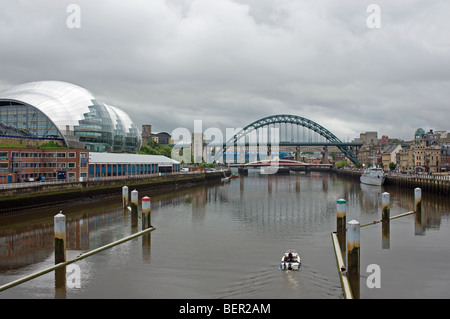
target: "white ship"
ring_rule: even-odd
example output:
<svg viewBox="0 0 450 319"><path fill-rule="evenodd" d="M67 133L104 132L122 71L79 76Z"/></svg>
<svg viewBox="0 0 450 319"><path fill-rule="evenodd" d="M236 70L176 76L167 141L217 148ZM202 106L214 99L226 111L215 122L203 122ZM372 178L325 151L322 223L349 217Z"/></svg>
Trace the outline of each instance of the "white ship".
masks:
<svg viewBox="0 0 450 319"><path fill-rule="evenodd" d="M386 177L384 172L382 168L373 166L366 169L364 170L360 178L360 182L364 184L381 186L384 182Z"/></svg>

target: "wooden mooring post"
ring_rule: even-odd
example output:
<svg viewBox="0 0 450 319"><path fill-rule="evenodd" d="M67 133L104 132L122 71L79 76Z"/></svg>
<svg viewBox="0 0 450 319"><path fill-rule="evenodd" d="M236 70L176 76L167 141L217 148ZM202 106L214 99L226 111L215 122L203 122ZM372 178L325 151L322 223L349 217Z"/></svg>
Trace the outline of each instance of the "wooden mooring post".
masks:
<svg viewBox="0 0 450 319"><path fill-rule="evenodd" d="M382 248L385 249L389 249L390 247L390 194L386 192L385 191L382 195Z"/></svg>
<svg viewBox="0 0 450 319"><path fill-rule="evenodd" d="M346 200L342 199L338 199L337 202L336 231L336 232L340 247L342 251L341 251L344 257L345 256L346 236Z"/></svg>
<svg viewBox="0 0 450 319"><path fill-rule="evenodd" d="M127 186L123 186L122 189L122 205L123 209L128 209L128 200L129 196L128 192L128 188Z"/></svg>
<svg viewBox="0 0 450 319"><path fill-rule="evenodd" d="M151 199L148 197L146 196L142 198L142 228L143 230L148 228L151 227Z"/></svg>
<svg viewBox="0 0 450 319"><path fill-rule="evenodd" d="M351 287L353 298L358 299L360 298L360 224L357 220L352 220L347 223L347 275Z"/></svg>
<svg viewBox="0 0 450 319"><path fill-rule="evenodd" d="M66 261L66 216L61 212L54 216L54 241L55 261L55 265Z"/></svg>
<svg viewBox="0 0 450 319"><path fill-rule="evenodd" d="M426 221L425 214L422 210L422 192L421 188L415 188L414 191L414 201L415 223L415 235L423 235L425 231L425 223Z"/></svg>
<svg viewBox="0 0 450 319"><path fill-rule="evenodd" d="M131 202L130 207L131 205L131 210L132 214L136 214L138 211L138 192L137 190L133 190L131 193Z"/></svg>
<svg viewBox="0 0 450 319"><path fill-rule="evenodd" d="M338 233L341 226L342 220L337 222L337 231L332 233L332 239L335 252L338 269L345 298L347 299L351 298L360 299L360 228L381 223L382 223L382 235L383 237L382 248L389 248L390 220L401 218L412 214L416 214L416 235L417 233L418 225L422 226L424 222L424 215L422 211L422 193L421 188L416 188L414 192L414 210L410 211L394 216L390 217L390 194L385 191L382 195L382 216L381 220L377 220L366 224L361 225L357 220L352 220L346 224L347 252L347 263L346 265L341 252L342 247L338 249L339 243ZM346 209L346 206L338 206L345 204L345 200L338 200L337 213L340 217Z"/></svg>
<svg viewBox="0 0 450 319"><path fill-rule="evenodd" d="M61 212L54 216L54 259L55 265L66 262L66 216ZM65 296L65 289L66 267L62 268L55 269L55 290L56 296L61 297Z"/></svg>
<svg viewBox="0 0 450 319"><path fill-rule="evenodd" d="M57 264L24 277L18 279L12 282L0 286L0 292L43 275L61 268L66 268L64 267L68 265L81 260L98 253L118 245L130 240L147 234L155 230L155 227L151 227L136 233L130 235L126 237L111 243L82 254L73 259L63 262Z"/></svg>
<svg viewBox="0 0 450 319"><path fill-rule="evenodd" d="M414 209L417 215L421 213L422 203L422 190L419 188L415 188L414 193Z"/></svg>

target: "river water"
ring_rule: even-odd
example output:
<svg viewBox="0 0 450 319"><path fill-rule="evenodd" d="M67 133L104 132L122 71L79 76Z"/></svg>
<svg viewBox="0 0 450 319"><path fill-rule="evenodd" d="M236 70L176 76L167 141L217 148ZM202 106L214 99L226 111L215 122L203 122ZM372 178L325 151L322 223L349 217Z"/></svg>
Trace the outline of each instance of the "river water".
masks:
<svg viewBox="0 0 450 319"><path fill-rule="evenodd" d="M336 227L336 201L341 198L347 200L347 220L356 219L362 224L381 219L381 194L386 191L391 194L391 217L413 209L413 190L398 188L363 186L357 181L326 173L292 173L288 175L261 175L256 171L225 184L217 183L173 190L160 193L139 188L139 197L151 196L151 222L156 228L150 236L139 237L77 262L79 269L79 286L55 289L55 273L51 272L0 293L0 298L106 298L201 299L205 298L276 299L308 298L343 299L331 237ZM450 298L450 274L447 269L450 258L449 199L423 192L423 207L426 217L422 225L417 225L414 214L390 221L390 237L383 240L381 224L361 227L361 298ZM35 209L0 217L0 286L7 283L54 265L53 238L53 216L62 211L67 217L67 260L141 230L141 220L134 221L129 213L124 213L121 208L121 193L99 200L86 200L43 209ZM278 266L282 255L288 249L296 249L302 257L302 269L297 272L281 271ZM366 282L374 279L366 267L373 264L379 265L379 288L369 288Z"/></svg>

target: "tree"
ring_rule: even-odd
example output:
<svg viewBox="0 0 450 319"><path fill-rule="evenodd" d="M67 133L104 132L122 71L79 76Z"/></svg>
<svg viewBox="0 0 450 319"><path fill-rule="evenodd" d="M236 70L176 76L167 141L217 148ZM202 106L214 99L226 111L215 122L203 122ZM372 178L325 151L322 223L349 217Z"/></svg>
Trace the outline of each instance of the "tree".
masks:
<svg viewBox="0 0 450 319"><path fill-rule="evenodd" d="M392 162L389 163L389 168L391 171L396 169L397 166L398 165Z"/></svg>
<svg viewBox="0 0 450 319"><path fill-rule="evenodd" d="M170 158L171 157L172 147L165 145L159 144L152 140L150 140L147 145L141 147L141 149L139 152L140 154L155 155L162 155Z"/></svg>
<svg viewBox="0 0 450 319"><path fill-rule="evenodd" d="M339 168L346 167L348 166L348 162L346 160L342 160L340 161L339 161L335 163L335 167Z"/></svg>

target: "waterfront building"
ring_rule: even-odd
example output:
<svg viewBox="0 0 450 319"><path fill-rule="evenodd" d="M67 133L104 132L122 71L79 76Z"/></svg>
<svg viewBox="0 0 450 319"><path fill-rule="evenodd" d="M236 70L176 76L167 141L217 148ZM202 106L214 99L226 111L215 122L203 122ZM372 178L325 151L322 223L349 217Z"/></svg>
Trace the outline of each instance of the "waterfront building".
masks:
<svg viewBox="0 0 450 319"><path fill-rule="evenodd" d="M413 149L411 149L411 146L407 146L403 148L398 152L399 161L399 165L398 170L403 173L410 173L414 171L414 156Z"/></svg>
<svg viewBox="0 0 450 319"><path fill-rule="evenodd" d="M372 145L377 146L379 143L378 136L377 138L378 134L377 132L374 132L370 132L361 133L360 136L360 142L364 144L365 145Z"/></svg>
<svg viewBox="0 0 450 319"><path fill-rule="evenodd" d="M376 166L382 163L380 145L377 135L377 132L366 132L360 134L360 142L363 144L358 153L358 161L365 167L370 167L375 162Z"/></svg>
<svg viewBox="0 0 450 319"><path fill-rule="evenodd" d="M382 161L383 167L385 170L389 169L389 165L391 162L396 164L398 165L397 159L397 155L402 148L400 144L394 144L396 145L391 145L387 147L383 150L382 157Z"/></svg>
<svg viewBox="0 0 450 319"><path fill-rule="evenodd" d="M19 141L28 140L41 142L53 141L61 146L80 149L84 148L90 151L97 152L137 153L141 146L141 136L139 130L130 118L123 110L105 103L98 99L91 93L82 87L69 83L57 81L38 81L19 85L0 91L0 138Z"/></svg>
<svg viewBox="0 0 450 319"><path fill-rule="evenodd" d="M176 173L180 171L180 163L164 156L146 155L138 155L142 139L139 131L128 115L120 109L102 102L85 89L70 83L55 81L38 81L24 84L0 91L0 143L4 145L0 149L0 183L11 183L29 181L82 181L91 179L139 177L171 172ZM142 137L151 138L151 125L143 126L146 130Z"/></svg>
<svg viewBox="0 0 450 319"><path fill-rule="evenodd" d="M441 145L440 167L440 171L444 171L449 172L450 170L450 144L445 144Z"/></svg>
<svg viewBox="0 0 450 319"><path fill-rule="evenodd" d="M152 140L157 143L159 144L166 145L171 145L175 144L170 134L166 132L152 132L152 126L150 125L142 125L142 144L143 146L147 145L150 140Z"/></svg>
<svg viewBox="0 0 450 319"><path fill-rule="evenodd" d="M152 132L151 135L151 139L157 143L160 144L164 145L173 144L173 140L170 134L166 132Z"/></svg>
<svg viewBox="0 0 450 319"><path fill-rule="evenodd" d="M168 173L180 173L180 162L164 156L156 155L127 154L90 152L84 149L69 149L65 148L49 149L42 149L35 147L27 147L23 148L15 147L5 147L0 149L0 183L7 183L45 181L47 182L56 181L69 181L73 182L107 178L142 177L153 175Z"/></svg>
<svg viewBox="0 0 450 319"><path fill-rule="evenodd" d="M413 145L414 167L416 172L439 172L439 162L441 153L440 140L440 134L436 134L431 130L427 133L422 129L420 128L416 130Z"/></svg>
<svg viewBox="0 0 450 319"><path fill-rule="evenodd" d="M7 148L0 148L0 183L11 183L33 181L51 181L58 180L77 181L81 178L88 176L88 151L84 149L66 149L62 148L54 149L41 149L34 147L21 148L19 147L9 147Z"/></svg>
<svg viewBox="0 0 450 319"><path fill-rule="evenodd" d="M89 152L89 178L110 178L126 176L131 177L139 177L162 173L180 173L180 162L164 156L160 155L125 154L105 153Z"/></svg>

